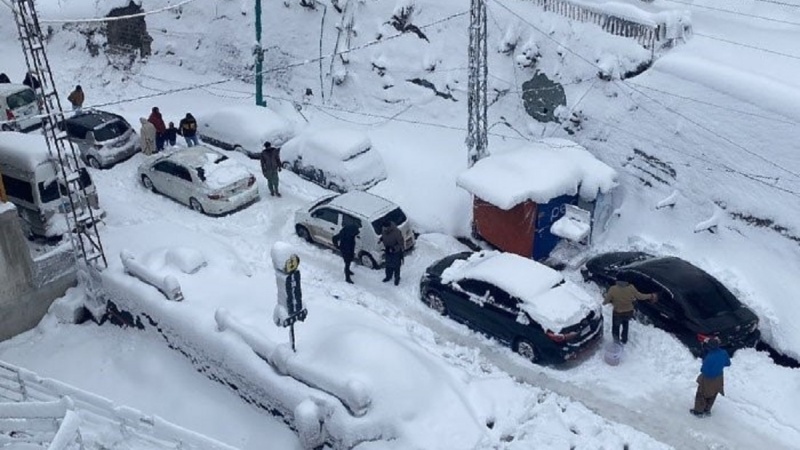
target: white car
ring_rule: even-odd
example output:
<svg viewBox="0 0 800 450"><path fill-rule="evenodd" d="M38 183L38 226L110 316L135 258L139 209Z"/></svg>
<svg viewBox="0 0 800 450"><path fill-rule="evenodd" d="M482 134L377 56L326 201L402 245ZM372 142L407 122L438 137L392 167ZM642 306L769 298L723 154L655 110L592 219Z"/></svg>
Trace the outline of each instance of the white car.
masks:
<svg viewBox="0 0 800 450"><path fill-rule="evenodd" d="M347 192L353 190L365 190L386 179L386 169L380 154L374 149L368 136L364 133L343 129L331 129L304 133L292 139L282 146L280 154L283 167L316 184L336 192Z"/></svg>
<svg viewBox="0 0 800 450"><path fill-rule="evenodd" d="M187 205L193 210L210 215L221 215L241 209L259 200L256 178L241 164L216 151L202 145L183 149L161 156L150 158L141 165L138 170L139 179L146 188L154 192L162 194Z"/></svg>
<svg viewBox="0 0 800 450"><path fill-rule="evenodd" d="M19 131L26 132L36 128L41 127L42 122L39 116L41 110L34 91L26 85L7 83L0 83L0 113L2 113L0 120L2 131Z"/></svg>
<svg viewBox="0 0 800 450"><path fill-rule="evenodd" d="M200 139L204 142L226 150L233 150L241 152L253 158L259 157L265 142L270 142L272 146L279 147L294 136L294 129L291 123L286 119L270 109L253 105L239 105L221 108L210 113L198 115L197 120Z"/></svg>
<svg viewBox="0 0 800 450"><path fill-rule="evenodd" d="M359 227L360 231L356 241L355 255L358 262L366 267L377 269L383 265L383 247L380 241L382 226L386 221L393 221L404 235L404 251L409 251L415 244L415 235L405 214L399 206L384 198L362 191L352 191L341 195L333 194L320 198L307 207L298 210L295 214L295 230L298 236L308 241L317 243L335 250L332 237L343 227L351 224Z"/></svg>

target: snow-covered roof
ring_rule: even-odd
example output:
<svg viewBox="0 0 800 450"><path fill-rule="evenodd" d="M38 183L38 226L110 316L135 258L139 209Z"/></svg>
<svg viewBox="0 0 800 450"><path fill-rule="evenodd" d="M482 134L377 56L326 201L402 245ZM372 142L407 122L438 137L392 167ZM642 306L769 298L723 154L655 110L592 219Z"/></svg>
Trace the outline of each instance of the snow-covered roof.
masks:
<svg viewBox="0 0 800 450"><path fill-rule="evenodd" d="M503 209L508 210L521 203L530 200L540 203L545 203L558 196L579 194L585 200L594 200L599 192L606 193L616 185L617 172L595 157L579 144L561 139L546 139L506 153L493 154L479 161L475 165L458 176L457 184L479 198Z"/></svg>
<svg viewBox="0 0 800 450"><path fill-rule="evenodd" d="M31 134L25 134L17 132L0 132L0 163L9 164L33 172L37 166L50 159L50 155L45 141L43 136L37 133Z"/></svg>
<svg viewBox="0 0 800 450"><path fill-rule="evenodd" d="M27 86L22 84L8 83L0 83L0 95L6 95L27 89L31 89Z"/></svg>
<svg viewBox="0 0 800 450"><path fill-rule="evenodd" d="M473 279L486 282L498 287L521 301L520 308L529 314L533 320L551 331L559 331L563 328L577 323L597 305L584 291L570 282L566 282L559 272L535 261L515 254L495 251L481 251L464 260L457 260L441 274L442 282L449 283L464 279Z"/></svg>
<svg viewBox="0 0 800 450"><path fill-rule="evenodd" d="M333 199L329 204L343 210L359 214L369 219L376 218L397 207L397 205L386 199L364 191L350 191Z"/></svg>
<svg viewBox="0 0 800 450"><path fill-rule="evenodd" d="M240 145L250 152L259 152L265 142L269 142L274 146L281 146L294 135L294 129L291 123L285 118L269 108L252 105L238 105L221 108L207 114L199 114L197 118L201 133L205 132L207 127L216 136L233 145Z"/></svg>

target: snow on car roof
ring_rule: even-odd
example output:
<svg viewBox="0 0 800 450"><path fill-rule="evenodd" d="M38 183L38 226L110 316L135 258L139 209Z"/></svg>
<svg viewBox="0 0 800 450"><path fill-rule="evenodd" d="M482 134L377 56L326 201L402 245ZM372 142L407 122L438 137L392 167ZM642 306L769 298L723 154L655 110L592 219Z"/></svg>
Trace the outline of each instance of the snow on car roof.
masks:
<svg viewBox="0 0 800 450"><path fill-rule="evenodd" d="M596 305L584 291L571 283L565 282L562 275L557 271L542 264L515 254L495 251L483 251L472 254L468 259L454 261L450 267L444 270L441 276L442 282L448 283L464 279L473 279L486 282L498 287L521 301L520 308L546 329L553 331L559 331L565 327L576 324Z"/></svg>
<svg viewBox="0 0 800 450"><path fill-rule="evenodd" d="M325 129L310 132L300 137L307 142L308 150L314 151L318 150L327 152L341 160L346 160L351 157L366 150L371 147L371 142L368 136L364 133L356 130L340 129Z"/></svg>
<svg viewBox="0 0 800 450"><path fill-rule="evenodd" d="M6 95L27 89L31 89L27 86L22 84L8 83L0 83L0 95Z"/></svg>
<svg viewBox="0 0 800 450"><path fill-rule="evenodd" d="M204 179L205 184L212 189L217 189L222 188L243 179L248 178L251 174L243 165L214 150L202 145L198 145L190 148L183 149L169 155L168 158L183 165L197 170L199 176ZM224 158L224 162L219 160Z"/></svg>
<svg viewBox="0 0 800 450"><path fill-rule="evenodd" d="M562 195L578 195L587 200L594 200L599 192L606 193L616 185L616 171L595 157L580 145L570 141L559 139L546 139L506 153L493 154L479 161L475 165L458 176L457 184L479 198L503 209L507 210L527 200L544 203Z"/></svg>
<svg viewBox="0 0 800 450"><path fill-rule="evenodd" d="M336 207L345 211L352 212L365 217L371 220L380 216L393 209L399 206L386 199L364 191L351 191L338 196L331 201L329 205Z"/></svg>
<svg viewBox="0 0 800 450"><path fill-rule="evenodd" d="M269 108L252 105L238 105L224 107L209 113L198 115L198 123L207 122L212 124L215 131L223 134L230 139L236 138L239 144L248 146L254 150L260 150L265 141L269 141L274 145L281 145L293 136L294 132L292 124L285 118Z"/></svg>
<svg viewBox="0 0 800 450"><path fill-rule="evenodd" d="M17 132L0 132L0 160L4 163L10 164L33 172L37 166L51 159L44 137L40 134L25 134Z"/></svg>

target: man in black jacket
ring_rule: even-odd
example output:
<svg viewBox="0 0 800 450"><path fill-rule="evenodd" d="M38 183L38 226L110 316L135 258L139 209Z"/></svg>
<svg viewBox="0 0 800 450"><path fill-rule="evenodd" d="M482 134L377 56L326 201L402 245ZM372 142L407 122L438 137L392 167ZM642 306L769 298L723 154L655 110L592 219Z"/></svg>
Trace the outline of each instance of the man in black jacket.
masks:
<svg viewBox="0 0 800 450"><path fill-rule="evenodd" d="M360 233L360 228L352 224L344 226L337 234L333 236L333 243L339 250L344 261L344 266L345 278L347 283L353 284L351 277L354 273L350 270L350 266L355 256L355 249L356 239Z"/></svg>

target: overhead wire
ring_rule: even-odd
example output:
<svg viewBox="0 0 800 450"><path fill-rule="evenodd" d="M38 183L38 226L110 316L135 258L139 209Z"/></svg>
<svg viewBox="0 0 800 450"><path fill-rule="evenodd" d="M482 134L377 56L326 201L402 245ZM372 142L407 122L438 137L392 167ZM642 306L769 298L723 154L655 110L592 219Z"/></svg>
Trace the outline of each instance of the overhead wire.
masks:
<svg viewBox="0 0 800 450"><path fill-rule="evenodd" d="M743 151L782 171L792 175L796 178L800 179L800 173L788 169L747 148L731 139L716 132L695 120L664 104L634 87L631 86L623 80L614 80L615 85L620 86L625 86L660 106L669 112L682 118L692 124ZM499 0L494 0L499 6L532 28L545 37L593 67L601 69L599 66L582 55L538 28L537 26L505 5ZM631 94L622 89L622 92L629 96L634 103L638 104Z"/></svg>
<svg viewBox="0 0 800 450"><path fill-rule="evenodd" d="M197 0L184 0L174 5L170 5L153 10L122 16L90 18L70 19L40 19L39 23L59 24L70 23L97 23L110 22L135 18L142 17L167 11L179 8Z"/></svg>
<svg viewBox="0 0 800 450"><path fill-rule="evenodd" d="M742 47L760 51L784 57L793 59L800 60L800 56L792 54L777 51L740 42L739 42L716 36L709 35L697 32L692 33L697 36L722 42Z"/></svg>
<svg viewBox="0 0 800 450"><path fill-rule="evenodd" d="M664 0L668 2L704 9L736 15L768 21L792 25L796 26L800 26L800 22L796 22L779 19L751 14L735 11L729 9L703 5L700 5L679 0Z"/></svg>

